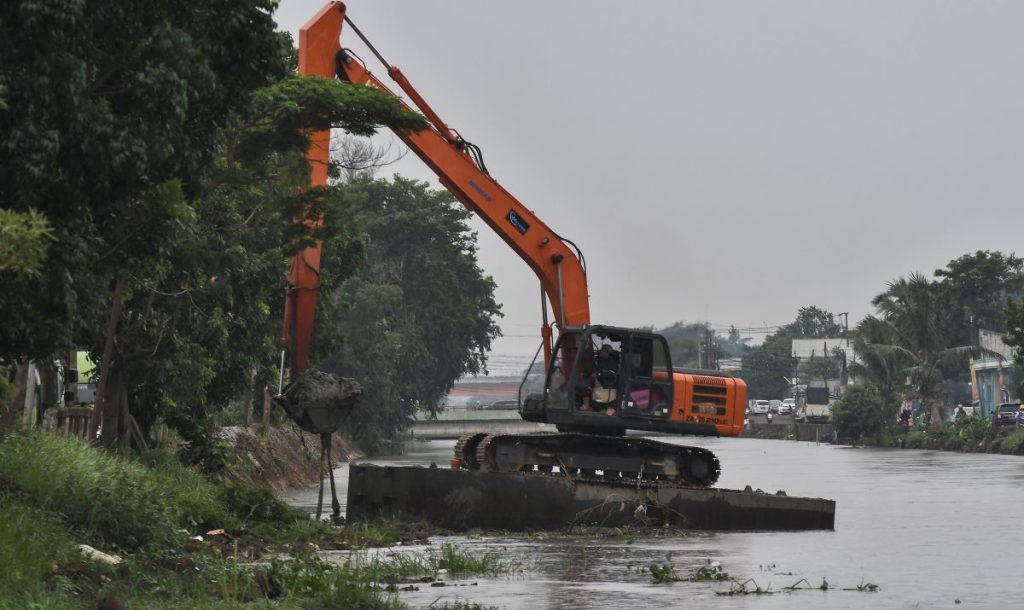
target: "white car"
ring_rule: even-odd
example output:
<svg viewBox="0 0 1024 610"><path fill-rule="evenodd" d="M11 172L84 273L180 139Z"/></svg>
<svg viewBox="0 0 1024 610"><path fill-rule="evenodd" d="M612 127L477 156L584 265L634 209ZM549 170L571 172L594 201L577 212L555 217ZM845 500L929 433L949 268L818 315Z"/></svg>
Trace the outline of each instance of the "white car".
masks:
<svg viewBox="0 0 1024 610"><path fill-rule="evenodd" d="M751 414L768 414L770 411L770 402L767 400L755 400L751 409Z"/></svg>
<svg viewBox="0 0 1024 610"><path fill-rule="evenodd" d="M794 413L796 406L795 399L789 398L783 400L778 412L781 415Z"/></svg>

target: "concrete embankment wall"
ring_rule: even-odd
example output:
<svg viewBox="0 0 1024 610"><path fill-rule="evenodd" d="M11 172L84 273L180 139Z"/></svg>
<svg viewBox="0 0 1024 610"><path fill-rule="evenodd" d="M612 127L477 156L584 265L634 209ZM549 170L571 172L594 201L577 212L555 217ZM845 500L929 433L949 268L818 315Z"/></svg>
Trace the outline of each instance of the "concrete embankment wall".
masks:
<svg viewBox="0 0 1024 610"><path fill-rule="evenodd" d="M834 441L834 433L832 424L778 423L750 422L744 431L742 436L748 438L787 440L793 440L809 442L819 442L828 443Z"/></svg>

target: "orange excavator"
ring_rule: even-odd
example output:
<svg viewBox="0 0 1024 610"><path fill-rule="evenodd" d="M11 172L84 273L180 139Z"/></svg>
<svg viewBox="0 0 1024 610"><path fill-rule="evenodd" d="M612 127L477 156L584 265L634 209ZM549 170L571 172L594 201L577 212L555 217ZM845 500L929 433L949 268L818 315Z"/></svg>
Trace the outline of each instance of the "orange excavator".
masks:
<svg viewBox="0 0 1024 610"><path fill-rule="evenodd" d="M330 2L299 31L299 71L304 74L338 79L356 86L368 86L396 95L351 51L341 47L340 36L346 23L385 67L389 76L431 125L419 132L396 130L397 136L435 172L444 186L455 198L482 218L533 270L541 282L541 347L519 389L519 413L524 420L554 424L559 433L525 434L471 434L457 442L452 467L512 472L561 472L568 476L643 479L700 487L712 486L720 472L718 459L708 450L624 435L629 430L663 434L718 436L739 436L744 424L747 385L741 380L714 372L674 368L666 339L647 330L591 324L585 260L578 246L556 233L489 175L480 150L442 120L398 68L388 63L350 19L342 2ZM293 376L305 370L316 304L320 254L319 245L296 255L289 275L283 340ZM312 185L326 185L330 131L315 133L308 157L313 166Z"/></svg>

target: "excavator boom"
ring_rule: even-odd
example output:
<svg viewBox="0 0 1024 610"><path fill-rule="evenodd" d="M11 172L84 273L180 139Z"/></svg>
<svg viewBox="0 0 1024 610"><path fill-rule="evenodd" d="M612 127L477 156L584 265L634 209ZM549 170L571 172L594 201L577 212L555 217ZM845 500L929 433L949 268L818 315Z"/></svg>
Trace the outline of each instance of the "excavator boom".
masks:
<svg viewBox="0 0 1024 610"><path fill-rule="evenodd" d="M707 371L686 371L673 368L667 340L647 330L591 325L585 263L579 248L553 230L490 176L479 149L446 124L397 67L392 66L348 18L344 3L332 1L300 30L300 72L376 88L401 99L368 69L364 62L339 42L344 25L361 38L412 104L428 119L429 127L416 131L395 129L397 136L432 169L455 198L485 221L536 273L542 289L544 363L538 374L528 373L520 390L520 415L527 420L556 425L561 435L473 435L457 444L453 466L509 471L558 469L581 477L600 470L607 476L664 479L695 486L709 486L717 479L719 468L713 453L699 448L619 438L628 430L697 435L736 436L742 431L746 391L744 381ZM289 297L285 330L286 345L291 336L293 374L304 369L315 306L320 246L296 255L289 278ZM329 133L316 133L309 157L314 169L313 185L325 185L328 156ZM552 344L552 326L546 320L548 301L559 331L557 344Z"/></svg>

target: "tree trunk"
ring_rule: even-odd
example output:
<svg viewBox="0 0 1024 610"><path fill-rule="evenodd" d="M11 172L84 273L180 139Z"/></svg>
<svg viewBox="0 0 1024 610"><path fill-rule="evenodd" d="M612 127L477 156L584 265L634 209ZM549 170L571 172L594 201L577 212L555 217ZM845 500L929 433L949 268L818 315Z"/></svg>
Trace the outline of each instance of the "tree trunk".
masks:
<svg viewBox="0 0 1024 610"><path fill-rule="evenodd" d="M36 382L39 378L39 370L36 362L29 362L27 366L27 373L24 400L16 406L20 411L20 418L23 424L27 427L31 426L33 414L40 399L40 384Z"/></svg>
<svg viewBox="0 0 1024 610"><path fill-rule="evenodd" d="M931 399L928 405L931 414L930 423L930 429L935 430L941 430L943 427L943 420L941 414L940 406L937 400Z"/></svg>
<svg viewBox="0 0 1024 610"><path fill-rule="evenodd" d="M124 379L119 369L115 365L110 372L109 398L104 405L102 433L99 440L99 444L107 448L128 448L128 410L127 391Z"/></svg>
<svg viewBox="0 0 1024 610"><path fill-rule="evenodd" d="M16 367L15 375L14 379L15 391L10 401L6 406L6 410L0 413L0 434L8 432L12 430L22 415L25 403L28 377L28 363L18 363Z"/></svg>
<svg viewBox="0 0 1024 610"><path fill-rule="evenodd" d="M41 398L41 405L36 414L36 426L42 426L42 415L48 407L55 407L57 403L57 393L56 372L54 367L52 358L47 358L44 362L37 361L36 366L40 376L41 384L40 388Z"/></svg>
<svg viewBox="0 0 1024 610"><path fill-rule="evenodd" d="M241 424L246 427L250 425L252 417L252 403L254 386L257 369L253 367L250 374L249 381L244 390L241 397Z"/></svg>
<svg viewBox="0 0 1024 610"><path fill-rule="evenodd" d="M108 377L113 356L114 341L122 304L123 296L127 286L128 278L126 273L122 273L118 278L113 295L103 354L100 364L100 374L88 438L89 442L94 442L102 422L107 414L106 410ZM110 415L116 415L116 404L115 412Z"/></svg>

